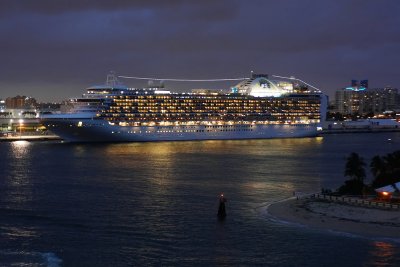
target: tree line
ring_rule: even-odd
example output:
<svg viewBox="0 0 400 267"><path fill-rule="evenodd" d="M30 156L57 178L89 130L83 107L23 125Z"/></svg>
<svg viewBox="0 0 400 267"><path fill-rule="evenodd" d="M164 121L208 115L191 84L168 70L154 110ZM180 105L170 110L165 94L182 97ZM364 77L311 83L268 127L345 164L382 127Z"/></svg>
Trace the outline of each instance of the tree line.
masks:
<svg viewBox="0 0 400 267"><path fill-rule="evenodd" d="M346 162L344 176L350 178L336 191L340 194L345 194L360 195L373 192L377 188L393 184L400 181L400 151L396 151L383 156L378 155L373 157L369 165L370 170L374 178L370 184L365 184L366 174L366 164L363 158L358 155L357 153L353 152L348 157Z"/></svg>

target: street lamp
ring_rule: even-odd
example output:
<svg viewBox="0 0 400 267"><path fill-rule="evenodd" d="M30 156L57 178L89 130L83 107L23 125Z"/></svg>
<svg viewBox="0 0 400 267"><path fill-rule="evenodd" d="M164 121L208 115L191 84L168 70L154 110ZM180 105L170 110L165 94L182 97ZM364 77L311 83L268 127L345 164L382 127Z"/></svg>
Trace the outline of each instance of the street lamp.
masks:
<svg viewBox="0 0 400 267"><path fill-rule="evenodd" d="M20 133L20 140L22 137L22 126L24 121L22 120L24 119L19 119L19 123Z"/></svg>

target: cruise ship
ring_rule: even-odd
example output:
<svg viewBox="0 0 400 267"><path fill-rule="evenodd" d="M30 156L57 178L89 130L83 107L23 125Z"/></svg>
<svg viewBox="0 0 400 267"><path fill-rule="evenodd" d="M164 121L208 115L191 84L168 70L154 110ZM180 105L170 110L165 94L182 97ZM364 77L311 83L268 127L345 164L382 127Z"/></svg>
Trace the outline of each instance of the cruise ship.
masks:
<svg viewBox="0 0 400 267"><path fill-rule="evenodd" d="M42 116L41 120L44 126L66 141L73 142L130 142L153 141L241 139L294 138L316 136L325 117L327 105L326 96L319 91L299 82L300 80L290 77L285 80L275 80L264 74L252 74L250 78L245 78L225 93L220 91L203 89L193 90L189 93L172 93L161 87L135 89L127 87L119 82L114 74L108 75L107 82L103 85L89 87L81 98L71 100L72 111L67 113Z"/></svg>

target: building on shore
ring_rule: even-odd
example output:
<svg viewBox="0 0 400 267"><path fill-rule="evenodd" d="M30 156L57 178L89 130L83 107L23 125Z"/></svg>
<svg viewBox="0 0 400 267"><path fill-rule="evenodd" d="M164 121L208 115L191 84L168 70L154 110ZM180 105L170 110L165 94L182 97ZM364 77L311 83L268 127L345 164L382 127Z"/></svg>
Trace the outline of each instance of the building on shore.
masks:
<svg viewBox="0 0 400 267"><path fill-rule="evenodd" d="M9 97L5 100L0 100L0 136L29 135L34 135L41 134L47 131L43 125L40 122L38 117L40 113L52 113L58 110L59 112L60 104L52 103L37 103L36 99L31 97L19 96L13 97Z"/></svg>
<svg viewBox="0 0 400 267"><path fill-rule="evenodd" d="M337 90L335 94L335 104L334 110L339 113L345 115L351 115L355 114L364 115L370 114L373 115L382 114L388 111L394 111L400 109L400 97L398 93L398 89L389 86L382 88L376 88L372 89L368 88L368 80L364 80L360 82L353 80L352 82L352 86Z"/></svg>
<svg viewBox="0 0 400 267"><path fill-rule="evenodd" d="M6 108L5 104L5 100L1 99L0 100L0 112L4 112Z"/></svg>
<svg viewBox="0 0 400 267"><path fill-rule="evenodd" d="M340 121L325 121L322 126L326 133L330 131L334 132L336 130L340 130L340 132L351 131L355 130L376 131L383 130L381 131L390 130L400 130L400 123L394 119L374 119L362 119L355 121L350 120Z"/></svg>
<svg viewBox="0 0 400 267"><path fill-rule="evenodd" d="M5 105L7 109L24 109L35 108L35 107L37 103L36 99L31 97L16 95L18 96L12 97L8 97L5 101Z"/></svg>

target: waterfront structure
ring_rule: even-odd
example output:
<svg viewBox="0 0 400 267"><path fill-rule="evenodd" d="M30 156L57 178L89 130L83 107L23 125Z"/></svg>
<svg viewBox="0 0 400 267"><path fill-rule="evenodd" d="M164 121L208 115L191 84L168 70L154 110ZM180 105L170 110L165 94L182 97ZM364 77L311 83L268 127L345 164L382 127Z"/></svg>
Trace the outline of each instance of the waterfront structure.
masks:
<svg viewBox="0 0 400 267"><path fill-rule="evenodd" d="M272 81L267 75L253 74L251 78L246 79L233 88L230 94L206 91L199 93L171 93L163 88L143 89L130 89L118 83L115 78L109 77L106 85L88 87L86 94L82 98L73 100L75 113L43 116L42 121L47 128L64 139L70 141L148 141L181 140L234 139L277 138L316 136L320 123L325 117L327 103L326 98L320 91L310 90L306 92L286 83ZM286 84L288 88L283 88L278 84Z"/></svg>
<svg viewBox="0 0 400 267"><path fill-rule="evenodd" d="M5 100L0 100L0 137L5 136L10 136L19 134L22 132L27 132L32 133L43 129L39 122L39 120L36 115L36 110L34 106L36 104L36 100L34 98L30 98L23 96L18 96L14 97L10 97Z"/></svg>
<svg viewBox="0 0 400 267"><path fill-rule="evenodd" d="M366 92L364 96L363 103L364 101L362 112L365 113L382 113L386 111L393 111L399 108L399 99L398 89L390 87L386 87L384 88L377 88Z"/></svg>
<svg viewBox="0 0 400 267"><path fill-rule="evenodd" d="M23 133L23 135L39 135L47 131L41 124L38 118L31 117L29 118L16 118L12 117L6 118L0 117L0 136L17 136Z"/></svg>
<svg viewBox="0 0 400 267"><path fill-rule="evenodd" d="M368 89L368 80L364 80L359 83L353 79L351 87L342 88L341 90L337 90L335 94L335 107L336 111L344 115L353 114L381 114L387 111L393 111L399 108L399 96L397 88L388 87L382 88Z"/></svg>
<svg viewBox="0 0 400 267"><path fill-rule="evenodd" d="M8 109L24 109L35 108L35 107L37 103L36 99L31 97L16 95L18 96L12 97L10 97L6 98L5 102L7 110Z"/></svg>
<svg viewBox="0 0 400 267"><path fill-rule="evenodd" d="M370 118L368 119L360 119L355 121L351 120L339 121L330 121L328 120L324 122L322 126L325 134L328 133L334 133L357 132L367 132L390 131L400 131L400 124L397 120L393 119Z"/></svg>
<svg viewBox="0 0 400 267"><path fill-rule="evenodd" d="M336 111L342 114L350 114L359 113L360 109L361 109L360 105L363 94L359 91L358 91L345 88L336 91L335 96L335 105Z"/></svg>
<svg viewBox="0 0 400 267"><path fill-rule="evenodd" d="M6 108L5 104L5 100L1 99L0 100L0 112L4 112Z"/></svg>

